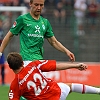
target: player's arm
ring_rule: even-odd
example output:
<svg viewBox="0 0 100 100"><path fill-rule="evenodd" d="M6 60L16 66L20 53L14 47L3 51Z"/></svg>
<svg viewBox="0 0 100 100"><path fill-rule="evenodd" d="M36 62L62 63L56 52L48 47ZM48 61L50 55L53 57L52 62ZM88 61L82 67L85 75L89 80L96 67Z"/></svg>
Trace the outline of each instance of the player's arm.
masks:
<svg viewBox="0 0 100 100"><path fill-rule="evenodd" d="M13 36L13 34L9 31L4 38L1 44L0 49L0 53L2 53L6 47Z"/></svg>
<svg viewBox="0 0 100 100"><path fill-rule="evenodd" d="M52 37L47 39L50 44L56 49L66 54L67 54L71 61L75 61L75 57L73 53L71 52L66 48L53 36Z"/></svg>
<svg viewBox="0 0 100 100"><path fill-rule="evenodd" d="M83 63L77 63L79 64L73 63L57 63L56 66L56 70L62 70L75 68L81 70L86 70L87 69L87 65Z"/></svg>
<svg viewBox="0 0 100 100"><path fill-rule="evenodd" d="M54 60L38 60L40 61L35 61L35 62L41 71L44 72L55 71L56 69L56 61Z"/></svg>

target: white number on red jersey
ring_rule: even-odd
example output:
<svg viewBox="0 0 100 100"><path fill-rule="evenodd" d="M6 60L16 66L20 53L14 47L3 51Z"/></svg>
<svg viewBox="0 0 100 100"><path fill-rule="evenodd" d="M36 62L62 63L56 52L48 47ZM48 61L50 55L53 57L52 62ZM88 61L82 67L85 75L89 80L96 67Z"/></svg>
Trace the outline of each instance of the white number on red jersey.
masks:
<svg viewBox="0 0 100 100"><path fill-rule="evenodd" d="M47 85L47 82L44 79L42 79L41 75L37 73L36 73L33 75L33 79L35 82L32 81L29 81L27 82L27 87L28 87L28 89L30 89L30 87L33 87L34 88L34 92L36 96L39 95L46 86ZM37 78L40 81L41 84L41 88L38 86L38 87L36 87L36 83L35 83L37 81ZM42 89L41 89L42 88Z"/></svg>

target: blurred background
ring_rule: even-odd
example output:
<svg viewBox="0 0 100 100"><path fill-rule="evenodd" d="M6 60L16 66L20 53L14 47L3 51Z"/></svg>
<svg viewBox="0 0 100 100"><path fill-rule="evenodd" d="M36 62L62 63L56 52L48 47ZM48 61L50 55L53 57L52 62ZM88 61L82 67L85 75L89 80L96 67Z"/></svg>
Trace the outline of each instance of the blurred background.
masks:
<svg viewBox="0 0 100 100"><path fill-rule="evenodd" d="M99 62L100 60L100 0L50 0L46 0L45 2L45 6L43 10L41 15L49 20L51 24L55 35L58 40L66 47L72 52L75 54L76 60L76 61L87 62ZM27 8L27 13L29 10L29 0L0 0L0 18L3 22L2 27L4 31L4 37L14 22L17 17L21 14L22 14L22 11L1 11L2 7L8 6L13 7L14 6L20 7L18 6L23 7L23 6ZM47 59L55 59L58 61L68 61L68 59L66 55L54 49L50 46L46 40L45 39L44 50L44 58ZM16 51L19 52L19 37L17 36L12 39L7 47L4 52L5 56L6 57L8 53L12 51ZM79 7L80 5L82 6L80 7ZM82 1L82 5L81 2Z"/></svg>

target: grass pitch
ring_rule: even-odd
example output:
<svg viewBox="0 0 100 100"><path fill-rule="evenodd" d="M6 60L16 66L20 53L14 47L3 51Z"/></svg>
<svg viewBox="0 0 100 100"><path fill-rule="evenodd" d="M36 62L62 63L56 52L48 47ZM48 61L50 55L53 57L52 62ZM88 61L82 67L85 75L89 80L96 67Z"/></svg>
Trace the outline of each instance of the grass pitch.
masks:
<svg viewBox="0 0 100 100"><path fill-rule="evenodd" d="M66 100L100 100L100 95L98 94L84 94L76 93L72 92L74 93L69 94Z"/></svg>
<svg viewBox="0 0 100 100"><path fill-rule="evenodd" d="M9 86L3 85L4 86L0 86L0 100L8 100L8 96Z"/></svg>
<svg viewBox="0 0 100 100"><path fill-rule="evenodd" d="M84 94L76 93L72 92L74 93L69 94L66 100L100 100L100 95L94 94ZM7 86L3 85L5 86L0 86L0 100L8 100L8 96L9 86Z"/></svg>

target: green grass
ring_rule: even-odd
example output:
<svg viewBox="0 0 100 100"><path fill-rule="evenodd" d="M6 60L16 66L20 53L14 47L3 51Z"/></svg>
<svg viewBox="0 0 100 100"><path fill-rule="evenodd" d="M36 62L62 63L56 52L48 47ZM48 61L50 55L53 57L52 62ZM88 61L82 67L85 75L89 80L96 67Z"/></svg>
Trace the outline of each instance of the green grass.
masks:
<svg viewBox="0 0 100 100"><path fill-rule="evenodd" d="M9 86L7 86L3 85L5 86L0 86L0 100L8 100L8 96Z"/></svg>
<svg viewBox="0 0 100 100"><path fill-rule="evenodd" d="M100 100L100 95L94 94L84 94L76 93L72 93L68 95L67 100ZM0 100L8 100L8 96L9 86L0 86Z"/></svg>
<svg viewBox="0 0 100 100"><path fill-rule="evenodd" d="M84 94L76 93L72 92L74 93L69 94L67 98L67 100L100 100L100 95L96 94Z"/></svg>

